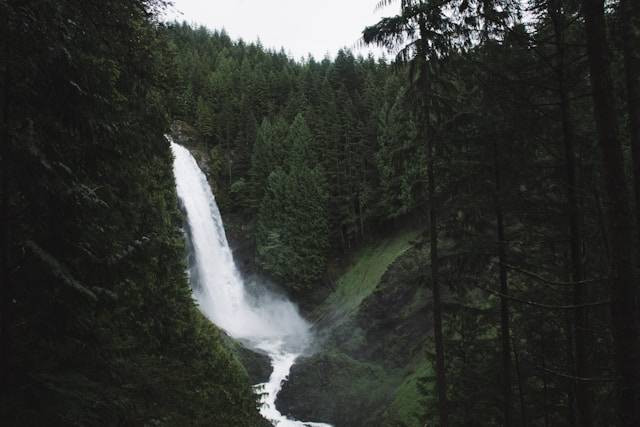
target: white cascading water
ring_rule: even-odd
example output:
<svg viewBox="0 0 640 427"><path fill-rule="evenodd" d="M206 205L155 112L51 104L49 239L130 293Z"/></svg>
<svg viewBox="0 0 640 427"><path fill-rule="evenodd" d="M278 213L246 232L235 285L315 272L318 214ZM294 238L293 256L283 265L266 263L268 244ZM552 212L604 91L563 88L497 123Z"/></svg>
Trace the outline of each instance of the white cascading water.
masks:
<svg viewBox="0 0 640 427"><path fill-rule="evenodd" d="M171 146L174 156L174 172L178 196L187 214L189 239L191 246L190 279L194 294L203 313L213 322L233 337L253 348L267 353L271 360L273 371L267 383L257 385L256 389L263 394L261 415L278 427L332 427L328 424L296 421L283 416L275 407L275 400L296 359L309 345L311 336L309 324L301 317L295 305L288 300L264 290L257 295L249 294L236 266L226 238L221 216L213 194L205 176L188 150L172 141Z"/></svg>

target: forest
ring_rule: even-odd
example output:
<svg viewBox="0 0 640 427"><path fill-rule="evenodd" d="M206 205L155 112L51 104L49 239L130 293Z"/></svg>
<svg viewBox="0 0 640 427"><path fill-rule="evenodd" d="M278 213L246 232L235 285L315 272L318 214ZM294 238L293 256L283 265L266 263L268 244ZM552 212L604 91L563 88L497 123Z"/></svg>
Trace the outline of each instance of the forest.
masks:
<svg viewBox="0 0 640 427"><path fill-rule="evenodd" d="M0 133L0 424L8 426L54 425L267 426L254 384L263 383L272 368L199 310L187 271L193 244L185 238L185 212L177 193L168 136L192 151L216 198L236 264L243 275L263 278L296 304L314 332L315 342L295 363L277 398L278 410L291 419L309 419L338 427L509 426L636 426L640 411L640 1L629 0L380 0L392 14L363 29L360 44L381 47L386 55L362 57L346 47L332 57L292 59L285 51L231 38L225 31L162 20L165 0L0 0Z"/></svg>

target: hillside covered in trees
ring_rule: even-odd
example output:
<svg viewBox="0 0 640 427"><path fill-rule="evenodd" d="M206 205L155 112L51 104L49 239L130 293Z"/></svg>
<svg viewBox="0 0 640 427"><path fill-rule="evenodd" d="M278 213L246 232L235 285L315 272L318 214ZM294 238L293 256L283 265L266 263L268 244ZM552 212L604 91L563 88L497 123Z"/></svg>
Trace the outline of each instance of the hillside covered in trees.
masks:
<svg viewBox="0 0 640 427"><path fill-rule="evenodd" d="M299 306L314 327L314 348L296 362L278 398L278 409L293 418L328 422L335 426L567 426L636 425L640 417L640 309L638 287L640 228L640 4L632 0L418 0L380 1L398 13L363 29L362 43L382 46L390 56L363 58L344 48L332 58L296 60L255 43L232 40L226 33L158 19L162 1L105 2L0 0L2 39L2 355L0 419L8 425L34 425L45 416L54 425L263 425L246 371L255 368L219 330L201 315L192 299L185 271L184 215L176 199L167 133L194 152L213 189L236 260L245 274L269 279Z"/></svg>
<svg viewBox="0 0 640 427"><path fill-rule="evenodd" d="M182 220L175 193L169 145L164 136L170 124L165 100L167 49L153 11L162 4L154 1L106 1L101 2L67 1L0 1L2 57L1 69L2 95L1 213L2 219L0 425L197 425L256 426L262 423L246 372L225 347L219 331L205 320L194 305L186 277Z"/></svg>

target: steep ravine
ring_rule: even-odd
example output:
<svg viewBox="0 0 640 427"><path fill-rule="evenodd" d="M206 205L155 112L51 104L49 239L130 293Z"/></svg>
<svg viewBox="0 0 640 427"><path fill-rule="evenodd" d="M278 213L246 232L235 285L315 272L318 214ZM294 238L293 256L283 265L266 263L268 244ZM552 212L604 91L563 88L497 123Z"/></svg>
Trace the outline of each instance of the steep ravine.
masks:
<svg viewBox="0 0 640 427"><path fill-rule="evenodd" d="M169 137L174 158L173 169L178 197L185 216L184 230L189 249L188 274L193 296L197 301L201 312L213 323L246 347L268 355L272 369L268 380L254 386L260 394L260 413L264 418L281 427L332 427L326 423L295 420L281 414L275 404L275 400L293 365L299 356L306 353L314 338L309 324L300 314L296 305L285 296L277 293L263 281L258 280L254 283L242 276L237 267L227 240L223 220L210 184L188 148L176 143Z"/></svg>
<svg viewBox="0 0 640 427"><path fill-rule="evenodd" d="M307 315L313 322L316 335L320 337L314 348L313 356L301 356L293 366L287 381L278 395L276 405L281 412L295 419L320 419L337 427L378 426L420 426L418 417L422 411L416 380L431 373L431 364L427 357L427 341L431 332L430 293L421 279L420 267L426 260L425 254L411 247L418 233L416 229L409 229L378 239L351 255L349 265L337 267L340 272L328 296L313 297L311 302L303 302ZM245 219L222 208L230 248L240 270L247 275L254 272L253 249ZM265 354L247 349L229 337L228 345L247 370L253 383L263 383L272 371L269 359ZM211 155L190 126L179 122L173 125L172 135L175 141L188 147L216 190L210 173Z"/></svg>

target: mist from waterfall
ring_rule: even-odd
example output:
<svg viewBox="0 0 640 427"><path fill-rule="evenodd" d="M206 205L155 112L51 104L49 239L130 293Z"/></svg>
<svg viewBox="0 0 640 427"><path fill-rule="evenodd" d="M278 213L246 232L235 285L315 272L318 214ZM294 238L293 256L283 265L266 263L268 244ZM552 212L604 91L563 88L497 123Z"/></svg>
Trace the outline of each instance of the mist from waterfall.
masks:
<svg viewBox="0 0 640 427"><path fill-rule="evenodd" d="M195 159L187 149L171 141L171 146L174 156L174 172L178 196L187 215L187 236L190 247L189 274L193 293L202 311L211 321L248 347L267 353L271 360L273 371L268 382L255 387L264 394L261 411L263 416L279 427L330 426L326 424L296 421L285 418L275 407L275 400L295 361L309 346L311 340L310 325L300 315L296 306L284 297L271 292L266 286L254 286L249 293L243 279L236 266L228 244L221 216L213 194L205 175L198 166Z"/></svg>

